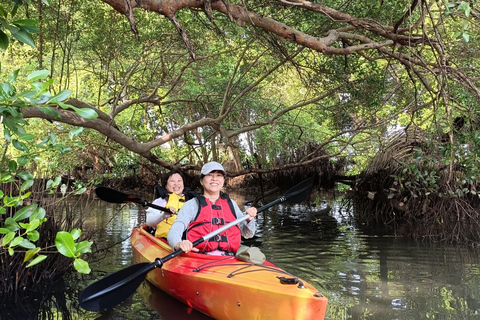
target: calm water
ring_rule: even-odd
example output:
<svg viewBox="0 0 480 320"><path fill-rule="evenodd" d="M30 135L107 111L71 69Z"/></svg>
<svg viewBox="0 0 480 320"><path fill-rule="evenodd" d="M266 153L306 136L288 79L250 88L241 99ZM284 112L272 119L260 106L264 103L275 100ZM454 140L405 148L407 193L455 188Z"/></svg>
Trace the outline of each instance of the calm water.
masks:
<svg viewBox="0 0 480 320"><path fill-rule="evenodd" d="M410 319L480 319L480 261L477 249L454 246L437 246L415 242L407 239L364 233L350 223L350 212L345 212L336 201L329 201L332 209L328 215L319 215L317 208L302 206L277 206L259 215L259 229L255 238L248 240L245 244L259 246L269 260L292 273L305 279L319 289L329 299L326 320L346 319L380 319L385 320ZM85 311L79 308L76 296L88 284L106 275L131 265L131 254L129 235L132 228L144 220L144 209L133 204L125 205L114 205L99 201L94 204L87 220L89 226L103 226L96 234L97 249L101 250L91 264L92 275L77 275L72 279L67 279L64 296L67 300L64 308L55 307L55 303L48 304L51 312L42 318L59 319L210 319L164 294L147 283L143 284L133 296L112 310L103 314ZM245 199L242 195L230 194L241 206Z"/></svg>

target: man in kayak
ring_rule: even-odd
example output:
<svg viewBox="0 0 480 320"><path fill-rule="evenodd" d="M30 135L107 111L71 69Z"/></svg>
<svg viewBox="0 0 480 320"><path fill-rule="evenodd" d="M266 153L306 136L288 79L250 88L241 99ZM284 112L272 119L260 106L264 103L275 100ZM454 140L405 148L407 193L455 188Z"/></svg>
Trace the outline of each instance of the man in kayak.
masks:
<svg viewBox="0 0 480 320"><path fill-rule="evenodd" d="M155 200L151 203L169 209L171 213L164 212L153 208L148 208L146 211L146 225L152 228L156 228L155 235L157 237L165 237L166 239L169 230L176 218L176 214L186 201L197 195L189 189L184 187L184 176L182 172L177 170L173 170L166 174L164 179L165 183L165 187L158 185L155 186Z"/></svg>
<svg viewBox="0 0 480 320"><path fill-rule="evenodd" d="M222 165L217 162L209 162L201 168L200 182L204 190L203 196L198 196L186 202L179 212L177 218L170 229L167 239L171 247L175 250L180 249L187 253L191 251L215 255L231 255L235 253L240 245L241 237L250 238L254 235L256 228L256 223L254 219L257 213L257 209L253 207L248 208L245 213L251 217L239 224L228 229L222 233L194 247L192 242L245 215L235 202L229 198L227 194L221 192L225 182L225 171Z"/></svg>

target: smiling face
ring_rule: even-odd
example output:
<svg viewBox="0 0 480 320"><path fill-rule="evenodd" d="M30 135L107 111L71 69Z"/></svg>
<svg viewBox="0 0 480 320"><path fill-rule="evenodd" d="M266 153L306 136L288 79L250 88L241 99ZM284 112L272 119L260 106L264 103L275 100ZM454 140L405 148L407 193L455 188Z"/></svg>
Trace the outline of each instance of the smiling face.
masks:
<svg viewBox="0 0 480 320"><path fill-rule="evenodd" d="M225 179L223 172L219 171L212 171L203 177L200 181L200 182L204 189L204 195L207 196L218 196L220 192L224 185Z"/></svg>
<svg viewBox="0 0 480 320"><path fill-rule="evenodd" d="M178 195L181 195L184 189L184 183L182 178L180 174L176 173L172 175L168 178L165 189L166 188L167 191L174 193Z"/></svg>

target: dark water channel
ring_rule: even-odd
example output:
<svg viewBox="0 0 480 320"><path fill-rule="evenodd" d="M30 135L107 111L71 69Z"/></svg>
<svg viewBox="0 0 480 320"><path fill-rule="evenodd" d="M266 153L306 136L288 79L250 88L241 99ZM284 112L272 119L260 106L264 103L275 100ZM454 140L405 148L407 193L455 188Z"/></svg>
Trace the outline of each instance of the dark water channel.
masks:
<svg viewBox="0 0 480 320"><path fill-rule="evenodd" d="M277 206L259 215L259 229L255 238L243 243L260 247L269 260L316 286L329 300L326 319L380 319L384 320L447 319L480 319L480 261L478 249L420 243L403 238L363 232L350 222L351 212L343 211L339 201L330 200L332 209L328 215L318 215L318 208L301 206ZM99 201L94 203L88 215L87 225L99 227L95 241L103 250L90 265L93 271L91 275L77 275L67 281L65 292L74 292L74 294L64 294L67 300L66 307L61 310L51 307L49 319L162 319L166 320L193 319L211 319L173 299L145 282L132 297L108 312L100 314L80 309L75 297L86 285L106 275L131 265L131 254L129 235L132 228L144 220L144 209L133 205L114 205ZM242 206L245 196L230 194Z"/></svg>

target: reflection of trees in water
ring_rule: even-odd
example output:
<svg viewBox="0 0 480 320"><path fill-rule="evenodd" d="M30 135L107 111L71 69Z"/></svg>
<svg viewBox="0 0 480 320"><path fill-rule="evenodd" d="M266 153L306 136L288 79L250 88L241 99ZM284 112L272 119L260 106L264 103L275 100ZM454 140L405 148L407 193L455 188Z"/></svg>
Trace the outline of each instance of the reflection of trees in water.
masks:
<svg viewBox="0 0 480 320"><path fill-rule="evenodd" d="M18 320L41 319L62 319L66 320L73 319L67 301L71 300L75 301L78 293L68 289L63 279L56 281L46 281L36 287L20 291L15 295L1 297L0 319L5 320Z"/></svg>
<svg viewBox="0 0 480 320"><path fill-rule="evenodd" d="M7 250L0 251L0 284L1 314L0 319L52 319L57 312L66 313L61 319L70 319L66 301L69 293L65 291L65 287L62 277L72 271L73 260L62 255L56 251L55 244L56 234L60 231L70 231L76 228L82 229L83 219L83 213L91 201L85 197L79 198L65 198L59 199L57 194L45 196L43 191L45 183L42 181L33 185L30 201L45 209L47 220L37 229L41 237L34 243L38 247L43 249L38 254L46 254L48 259L27 269L24 260L25 255L21 249L15 248L17 250L14 255L10 255ZM19 208L10 208L5 217L12 217ZM88 238L88 232L83 232L82 239Z"/></svg>

